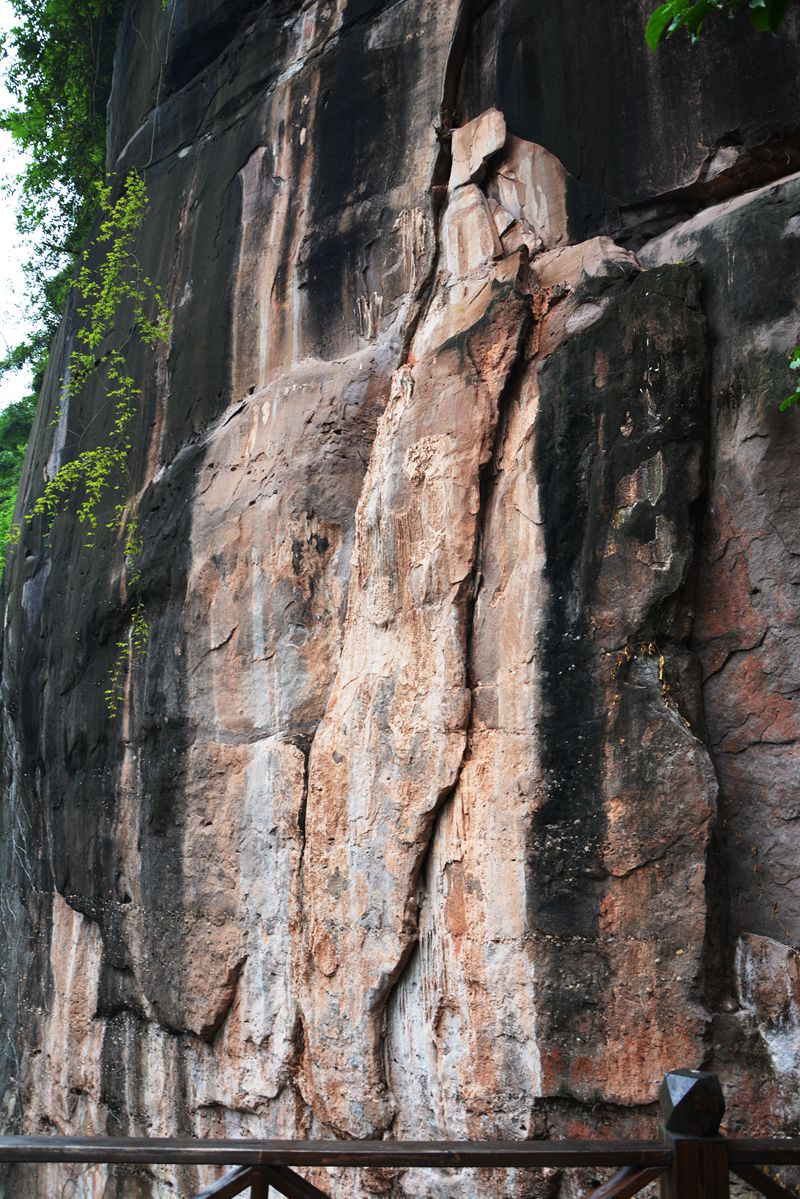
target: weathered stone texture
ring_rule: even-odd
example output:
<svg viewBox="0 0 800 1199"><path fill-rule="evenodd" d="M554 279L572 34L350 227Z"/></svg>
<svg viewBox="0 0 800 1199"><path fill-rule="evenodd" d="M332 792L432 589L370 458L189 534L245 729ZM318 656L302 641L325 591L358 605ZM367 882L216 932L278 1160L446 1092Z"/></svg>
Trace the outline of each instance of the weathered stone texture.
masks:
<svg viewBox="0 0 800 1199"><path fill-rule="evenodd" d="M790 974L800 915L797 816L799 650L797 620L800 581L795 497L800 437L796 421L787 422L774 401L788 391L785 350L795 337L800 255L797 214L800 203L800 179L795 176L711 208L644 247L644 262L693 258L702 265L708 319L714 343L714 470L710 481L698 583L694 640L703 670L702 696L708 735L725 804L719 836L730 903L730 945L736 945L732 984L748 1033L769 1052L779 1088L773 1103L788 1119L798 1116L796 1085L785 1061L781 1067L769 1047L774 1041L774 998L766 999L765 962L774 964L773 986L780 992L786 983L786 969L775 964L786 952ZM800 1035L791 1003L784 1013L784 1035L790 1040Z"/></svg>
<svg viewBox="0 0 800 1199"><path fill-rule="evenodd" d="M754 1130L799 1119L796 800L797 420L775 410L788 385L784 354L798 339L797 47L793 27L776 47L728 25L692 53L672 42L654 59L642 48L646 3L603 0L587 23L572 0L544 6L404 1L129 0L122 20L110 112L109 165L143 170L151 203L139 253L174 312L169 346L130 354L144 387L130 499L144 538L138 586L150 623L148 652L129 667L121 713L111 720L102 697L133 600L119 537L106 532L88 554L71 518L27 526L6 573L2 674L2 1105L8 1129L142 1134L510 1137L652 1132L662 1072L713 1062L731 1088L729 1119ZM71 451L71 430L102 431L110 416L91 387L50 426L76 320L70 309L58 336L24 480L23 507ZM407 1173L335 1179L337 1194L530 1194L530 1179L477 1172L472 1177ZM191 1195L203 1179L168 1167L147 1174L74 1173L74 1192L92 1199ZM47 1170L23 1180L31 1199L52 1194L65 1176Z"/></svg>

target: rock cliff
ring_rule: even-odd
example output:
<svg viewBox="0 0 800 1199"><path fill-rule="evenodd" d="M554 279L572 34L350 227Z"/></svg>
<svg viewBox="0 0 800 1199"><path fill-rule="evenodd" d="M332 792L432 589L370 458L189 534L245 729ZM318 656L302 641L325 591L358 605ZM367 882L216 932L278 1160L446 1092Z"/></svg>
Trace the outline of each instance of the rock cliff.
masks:
<svg viewBox="0 0 800 1199"><path fill-rule="evenodd" d="M143 172L151 201L138 254L164 291L174 319L168 346L128 352L143 395L130 478L143 547L134 587L117 534L106 530L90 552L70 515L28 525L6 572L2 665L3 796L0 845L4 1122L8 1130L122 1134L468 1138L653 1134L656 1085L668 1067L712 1065L728 1087L730 1128L796 1130L800 1115L800 884L798 880L798 416L778 413L800 306L800 48L796 22L778 42L725 23L695 49L668 42L654 58L644 47L645 0L489 0L137 0L128 0L121 22L109 114L109 170ZM59 331L24 476L20 510L28 510L78 438L99 438L112 416L91 386L57 413L76 319L70 308ZM406 1173L325 1180L339 1194L517 1194L535 1185L513 1177ZM192 1194L205 1179L169 1167L147 1172L72 1171L73 1194L100 1199ZM127 638L134 589L148 610L148 651L130 661L121 711L111 718L103 699L120 640ZM15 1179L31 1199L56 1193L70 1172L41 1169Z"/></svg>

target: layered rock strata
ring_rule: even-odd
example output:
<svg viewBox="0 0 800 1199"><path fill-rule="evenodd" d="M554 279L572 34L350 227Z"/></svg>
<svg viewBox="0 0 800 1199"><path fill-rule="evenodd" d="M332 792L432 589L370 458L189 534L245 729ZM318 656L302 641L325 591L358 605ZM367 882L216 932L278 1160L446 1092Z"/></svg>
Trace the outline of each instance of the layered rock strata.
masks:
<svg viewBox="0 0 800 1199"><path fill-rule="evenodd" d="M601 30L556 33L552 12L526 25L520 4L222 2L130 0L122 19L110 116L110 168L143 171L151 202L140 249L143 268L163 285L174 317L170 343L154 357L130 351L144 389L130 505L144 537L137 584L112 532L87 554L72 518L28 526L6 572L2 678L3 1105L8 1129L91 1134L471 1138L653 1133L657 1084L666 1068L714 1064L731 1088L731 1125L793 1129L798 1109L797 852L794 801L797 552L792 503L798 422L776 411L797 326L798 189L792 83L800 57L791 33L772 59L735 27L710 46L723 83L673 131L655 112L683 100L688 66L672 44L654 61L640 47L647 4L603 7L629 73L600 104ZM91 387L51 426L76 318L68 311L55 347L20 500L27 510L84 429L99 437L110 416ZM144 1173L37 1170L12 1181L34 1199L65 1185L84 1197L191 1195L208 1178L166 1167ZM337 1194L514 1194L541 1187L521 1177L406 1173L325 1179ZM148 613L148 653L130 660L121 713L110 719L102 696L137 597ZM585 133L606 113L622 140L577 152L564 106ZM597 56L567 97L539 59L548 44L569 72ZM747 117L771 76L774 82L760 126ZM731 84L746 61L748 89Z"/></svg>

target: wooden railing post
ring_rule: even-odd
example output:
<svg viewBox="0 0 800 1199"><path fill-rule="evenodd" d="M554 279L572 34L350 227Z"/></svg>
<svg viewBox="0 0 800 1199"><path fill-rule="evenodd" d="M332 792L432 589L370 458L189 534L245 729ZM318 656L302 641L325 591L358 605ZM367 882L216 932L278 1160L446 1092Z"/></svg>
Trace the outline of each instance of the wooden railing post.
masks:
<svg viewBox="0 0 800 1199"><path fill-rule="evenodd" d="M678 1070L665 1075L658 1095L664 1120L664 1136L672 1151L672 1165L661 1176L661 1199L729 1199L728 1142L718 1134L724 1110L724 1099L717 1075L700 1071Z"/></svg>
<svg viewBox="0 0 800 1199"><path fill-rule="evenodd" d="M254 1167L252 1171L252 1179L250 1191L251 1199L268 1199L269 1187L266 1171L258 1167Z"/></svg>

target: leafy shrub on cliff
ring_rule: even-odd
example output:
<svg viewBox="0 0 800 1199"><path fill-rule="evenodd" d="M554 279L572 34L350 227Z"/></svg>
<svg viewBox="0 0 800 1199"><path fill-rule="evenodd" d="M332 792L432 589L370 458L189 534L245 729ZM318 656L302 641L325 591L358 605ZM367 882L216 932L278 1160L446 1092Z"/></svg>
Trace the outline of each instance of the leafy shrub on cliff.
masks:
<svg viewBox="0 0 800 1199"><path fill-rule="evenodd" d="M32 335L0 361L0 371L33 364L35 389L40 384L53 334L58 324L72 280L75 257L89 229L96 203L95 182L103 176L105 148L105 110L111 84L114 45L123 0L10 0L17 19L12 31L2 39L7 85L17 103L0 113L0 126L10 132L29 160L19 182L18 226L23 233L36 235L36 246L27 268Z"/></svg>
<svg viewBox="0 0 800 1199"><path fill-rule="evenodd" d="M18 182L17 224L21 232L33 236L34 246L26 268L31 334L0 359L0 372L33 366L32 395L0 413L0 551L7 543L21 467L52 340L74 278L77 253L88 232L96 206L96 180L103 175L105 148L105 110L110 89L114 47L122 0L10 0L17 22L0 44L5 66L5 81L16 102L0 114L0 126L10 132L29 162Z"/></svg>
<svg viewBox="0 0 800 1199"><path fill-rule="evenodd" d="M8 406L0 414L0 546L4 546L9 538L22 464L36 409L36 400L33 395Z"/></svg>
<svg viewBox="0 0 800 1199"><path fill-rule="evenodd" d="M71 498L78 496L77 520L87 528L87 545L93 545L99 506L108 491L124 494L132 442L131 427L142 392L129 370L124 351L134 336L152 349L170 336L170 318L159 289L143 271L137 256L139 234L149 201L143 178L132 169L115 200L110 186L100 186L98 193L101 221L91 249L84 252L75 283L80 321L65 377L65 403L79 396L90 379L95 381L114 417L108 437L93 448L85 448L62 464L24 519L28 521L42 514L51 526L58 513L66 510ZM110 528L122 520L125 504L120 502ZM109 339L116 333L122 348L110 348Z"/></svg>
<svg viewBox="0 0 800 1199"><path fill-rule="evenodd" d="M98 444L82 449L82 437L65 447L67 456L23 519L27 522L42 516L49 530L59 514L70 510L76 500L75 517L85 529L87 547L94 547L101 505L110 492L118 501L105 527L124 534L124 556L129 602L139 583L138 559L142 550L128 465L133 446L132 426L143 391L129 369L125 352L133 338L153 349L170 337L171 321L160 289L143 271L137 254L140 231L149 202L143 177L131 169L115 199L111 184L98 187L100 225L92 244L83 252L75 283L78 323L63 385L63 404L79 396L90 380L112 426ZM123 698L125 679L135 658L146 652L149 630L144 602L140 595L133 599L127 633L116 644L117 653L105 693L109 715L116 715ZM13 543L19 537L20 527L11 525L4 538Z"/></svg>

